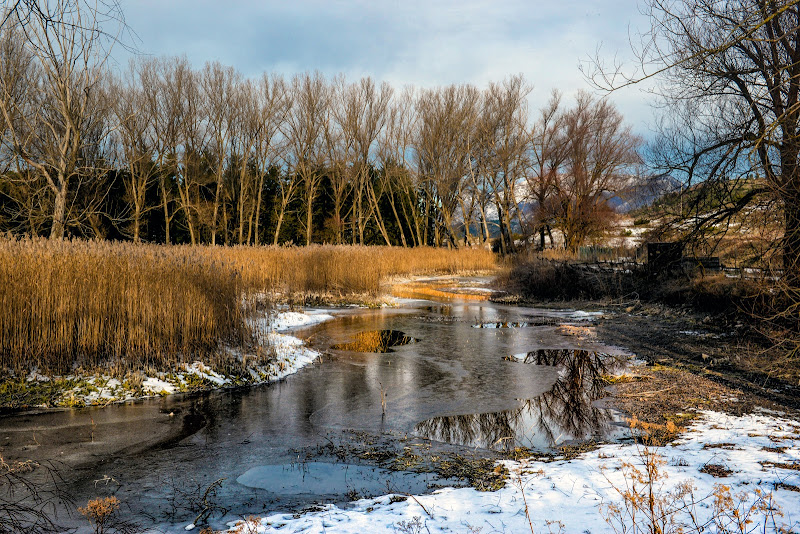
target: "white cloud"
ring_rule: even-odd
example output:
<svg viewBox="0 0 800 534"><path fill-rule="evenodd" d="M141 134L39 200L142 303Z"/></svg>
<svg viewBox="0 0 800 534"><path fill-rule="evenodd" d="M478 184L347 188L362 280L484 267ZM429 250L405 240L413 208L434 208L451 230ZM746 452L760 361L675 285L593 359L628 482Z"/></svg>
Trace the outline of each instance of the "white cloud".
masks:
<svg viewBox="0 0 800 534"><path fill-rule="evenodd" d="M446 0L306 0L261 2L202 0L127 0L123 6L129 23L141 38L141 51L157 55L185 54L197 67L211 59L235 66L247 76L266 71L293 72L318 69L329 76L341 72L351 77L369 75L397 86L408 84L424 86L466 82L482 85L522 72L535 87L530 99L533 110L544 104L552 88L559 88L567 95L590 88L577 66L594 53L601 42L605 54L629 57L628 33L647 24L632 0L565 0L554 2L532 2L528 0ZM637 88L611 96L623 112L641 132L650 115L645 96Z"/></svg>

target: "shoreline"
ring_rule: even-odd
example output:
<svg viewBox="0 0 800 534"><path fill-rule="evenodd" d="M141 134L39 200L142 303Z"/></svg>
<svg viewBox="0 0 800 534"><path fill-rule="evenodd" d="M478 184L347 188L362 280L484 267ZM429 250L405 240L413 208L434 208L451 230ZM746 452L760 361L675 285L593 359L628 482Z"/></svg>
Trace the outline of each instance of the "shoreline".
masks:
<svg viewBox="0 0 800 534"><path fill-rule="evenodd" d="M102 407L163 397L171 395L221 390L275 383L319 359L320 353L307 347L302 340L289 334L293 329L308 326L332 319L332 315L321 313L303 314L286 310L255 319L253 325L258 343L256 350L267 349L270 353L267 359L235 349L224 348L224 357L241 363L235 374L211 363L196 361L182 364L168 371L128 373L123 379L95 371L70 375L45 376L34 371L25 377L15 377L4 383L3 401L0 405L0 415L25 413L29 411L54 411L88 407ZM5 397L26 394L35 399L47 400L41 404L9 405ZM27 386L28 391L7 392L10 384Z"/></svg>
<svg viewBox="0 0 800 534"><path fill-rule="evenodd" d="M736 517L746 517L758 525L775 525L793 532L800 524L800 448L800 422L773 414L761 413L739 416L704 410L679 439L664 446L636 443L600 445L571 458L545 461L534 459L517 461L501 460L496 464L510 472L509 481L498 491L482 492L472 488L442 488L423 495L389 495L353 501L346 506L324 505L312 511L274 514L232 522L224 532L250 532L258 534L277 532L334 531L341 534L369 532L425 532L496 531L501 524L506 532L580 532L591 526L592 533L614 533L616 525L635 523L644 530L648 526L645 501L630 500L629 490L639 484L647 465L652 465L652 482L638 486L642 491L650 488L667 521L691 527L693 520L709 528L717 522L733 526Z"/></svg>

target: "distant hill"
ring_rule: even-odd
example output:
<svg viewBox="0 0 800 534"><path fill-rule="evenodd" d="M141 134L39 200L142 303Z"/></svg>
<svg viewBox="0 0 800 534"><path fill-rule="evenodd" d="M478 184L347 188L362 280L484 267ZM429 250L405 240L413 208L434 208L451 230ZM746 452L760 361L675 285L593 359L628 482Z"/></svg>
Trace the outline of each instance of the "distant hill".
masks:
<svg viewBox="0 0 800 534"><path fill-rule="evenodd" d="M662 175L653 176L642 182L632 184L626 188L611 195L608 199L608 203L613 209L619 213L626 213L652 205L656 201L666 195L680 190L681 186L681 182L669 174L660 174Z"/></svg>

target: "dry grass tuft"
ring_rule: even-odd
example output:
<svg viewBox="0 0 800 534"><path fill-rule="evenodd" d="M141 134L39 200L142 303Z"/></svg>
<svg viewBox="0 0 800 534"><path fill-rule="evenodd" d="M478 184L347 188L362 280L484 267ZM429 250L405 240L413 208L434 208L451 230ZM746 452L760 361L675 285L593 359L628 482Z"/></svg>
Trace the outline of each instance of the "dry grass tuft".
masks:
<svg viewBox="0 0 800 534"><path fill-rule="evenodd" d="M116 514L119 508L120 504L119 500L115 497L98 498L88 501L86 508L79 507L78 510L90 523L95 533L100 534L104 533L107 525L112 517Z"/></svg>

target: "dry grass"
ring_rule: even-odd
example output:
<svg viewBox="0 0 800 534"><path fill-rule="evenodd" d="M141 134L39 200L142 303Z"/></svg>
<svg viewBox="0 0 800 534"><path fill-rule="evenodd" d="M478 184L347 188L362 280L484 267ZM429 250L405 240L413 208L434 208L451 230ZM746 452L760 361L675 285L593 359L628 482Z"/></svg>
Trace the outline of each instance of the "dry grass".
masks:
<svg viewBox="0 0 800 534"><path fill-rule="evenodd" d="M448 274L489 270L495 268L495 255L484 249L459 249L455 250L427 247L412 248L356 246L312 245L307 247L261 247L239 246L229 248L199 247L200 253L219 262L230 264L241 274L246 286L254 290L275 291L286 293L309 293L368 294L374 296L380 292L382 282L393 276L408 276L437 273Z"/></svg>
<svg viewBox="0 0 800 534"><path fill-rule="evenodd" d="M630 415L642 429L647 431L651 439L666 443L678 436L675 430L696 417L699 410L720 410L739 415L751 412L758 399L739 390L733 389L701 376L671 367L656 366L637 369L637 375L614 382L612 396L607 399L608 405Z"/></svg>
<svg viewBox="0 0 800 534"><path fill-rule="evenodd" d="M241 280L232 269L216 264L184 247L171 248L102 242L37 240L0 241L0 366L22 371L32 366L50 370L67 371L74 363L94 367L112 358L135 360L141 365L157 364L180 355L187 357L216 350L219 341L242 342L247 335L240 298L243 287Z"/></svg>
<svg viewBox="0 0 800 534"><path fill-rule="evenodd" d="M486 250L409 249L381 247L315 246L304 248L133 245L119 242L24 240L0 240L0 368L24 372L34 367L44 371L66 372L76 364L89 368L122 361L122 371L150 366L171 368L177 362L218 354L221 342L240 346L251 339L246 319L248 297L258 293L335 292L341 294L378 294L382 280L390 276L458 272L492 268L495 257Z"/></svg>
<svg viewBox="0 0 800 534"><path fill-rule="evenodd" d="M452 288L452 283L443 282L439 283L433 282L405 282L405 283L393 285L391 289L392 295L401 298L423 298L446 299L484 301L488 300L490 295L483 292L470 292L468 289L464 290L460 290Z"/></svg>

